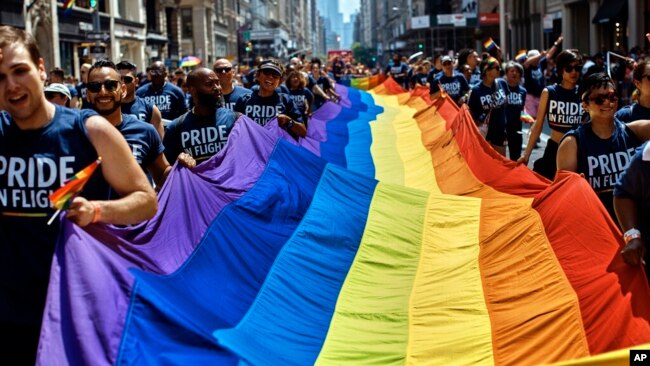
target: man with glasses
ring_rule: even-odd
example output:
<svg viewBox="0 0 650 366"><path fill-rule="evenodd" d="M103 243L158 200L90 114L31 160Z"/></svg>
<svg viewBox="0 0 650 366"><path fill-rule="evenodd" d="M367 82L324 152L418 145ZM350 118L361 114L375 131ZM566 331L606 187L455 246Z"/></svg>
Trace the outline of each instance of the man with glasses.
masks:
<svg viewBox="0 0 650 366"><path fill-rule="evenodd" d="M123 61L115 65L121 76L121 81L126 87L126 96L123 98L121 106L122 113L135 115L139 119L152 124L162 138L164 134L164 128L162 122L162 117L160 111L156 105L136 96L135 91L138 86L139 81L136 75L136 65L128 61Z"/></svg>
<svg viewBox="0 0 650 366"><path fill-rule="evenodd" d="M223 58L215 61L213 65L213 70L216 74L220 82L222 95L224 100L224 105L227 109L234 110L234 107L238 99L247 94L251 94L251 90L242 87L234 84L233 80L235 72L232 64L228 59Z"/></svg>
<svg viewBox="0 0 650 366"><path fill-rule="evenodd" d="M163 120L163 124L166 125L176 118L187 112L187 106L185 100L185 96L182 90L178 87L167 81L167 71L165 65L160 61L154 61L147 69L148 76L151 82L137 89L136 95L148 102L152 103L157 106L161 113Z"/></svg>
<svg viewBox="0 0 650 366"><path fill-rule="evenodd" d="M69 89L64 85L60 83L52 83L44 88L44 93L47 100L54 104L69 108L71 99Z"/></svg>
<svg viewBox="0 0 650 366"><path fill-rule="evenodd" d="M441 94L441 89L459 106L465 103L470 89L466 79L463 75L454 72L453 60L451 56L445 55L442 59L443 72L437 74L430 85L430 92L432 99L438 98Z"/></svg>
<svg viewBox="0 0 650 366"><path fill-rule="evenodd" d="M211 157L220 151L226 144L230 133L239 114L235 113L229 109L223 107L223 101L219 79L213 70L202 67L190 72L187 77L187 87L192 96L194 103L194 107L171 123L167 128L163 141L166 156L169 161L179 160L186 161L191 157L197 162L201 162ZM191 167L193 164L184 164Z"/></svg>
<svg viewBox="0 0 650 366"><path fill-rule="evenodd" d="M587 122L568 132L562 138L557 153L557 169L573 171L582 174L590 184L609 213L612 219L616 222L616 216L613 205L613 189L621 174L626 169L635 153L635 149L641 145L643 141L650 139L650 120L641 120L625 124L615 118L619 98L616 93L615 85L611 78L605 73L595 73L584 79L578 90L584 111L590 114Z"/></svg>
<svg viewBox="0 0 650 366"><path fill-rule="evenodd" d="M79 195L73 198L65 214L67 219L82 227L95 223L102 223L126 225L135 224L153 217L158 207L155 193L133 158L125 140L111 124L93 111L64 108L48 102L44 96L45 66L34 37L20 29L8 26L0 26L0 133L0 190L5 198L0 205L0 265L3 274L0 278L0 350L4 361L13 365L34 365L46 297L50 270L56 242L62 226L57 217L51 225L46 224L55 212L50 206L48 195L62 185L77 172L102 157L101 168L95 172ZM108 200L109 185L115 191L120 193L120 199Z"/></svg>
<svg viewBox="0 0 650 366"><path fill-rule="evenodd" d="M133 114L123 114L121 107L122 101L126 93L127 86L120 80L120 76L115 65L110 60L98 60L89 71L87 87L87 98L91 107L117 128L124 137L131 149L133 156L143 170L149 173L158 188L162 187L167 176L172 169L163 153L164 148L159 134L152 125L138 119Z"/></svg>

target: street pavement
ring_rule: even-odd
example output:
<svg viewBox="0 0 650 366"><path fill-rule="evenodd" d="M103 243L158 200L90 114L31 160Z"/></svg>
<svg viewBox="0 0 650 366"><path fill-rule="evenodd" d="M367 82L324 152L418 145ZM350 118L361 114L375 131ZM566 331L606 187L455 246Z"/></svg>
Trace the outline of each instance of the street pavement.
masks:
<svg viewBox="0 0 650 366"><path fill-rule="evenodd" d="M547 123L544 123L542 134L540 135L540 139L533 150L529 159L528 167L532 169L533 163L536 160L542 157L547 141L550 137L550 129ZM522 155L525 150L528 140L530 132L530 125L524 124L522 131L523 138Z"/></svg>

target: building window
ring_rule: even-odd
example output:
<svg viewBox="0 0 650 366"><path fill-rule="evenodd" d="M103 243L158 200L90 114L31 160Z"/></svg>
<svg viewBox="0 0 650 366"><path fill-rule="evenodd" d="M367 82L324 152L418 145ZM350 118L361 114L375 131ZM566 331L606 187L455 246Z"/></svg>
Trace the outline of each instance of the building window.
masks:
<svg viewBox="0 0 650 366"><path fill-rule="evenodd" d="M192 9L190 8L182 8L181 11L181 37L184 38L191 38L193 37L192 30Z"/></svg>
<svg viewBox="0 0 650 366"><path fill-rule="evenodd" d="M221 24L226 25L224 0L215 0L215 11L216 21Z"/></svg>

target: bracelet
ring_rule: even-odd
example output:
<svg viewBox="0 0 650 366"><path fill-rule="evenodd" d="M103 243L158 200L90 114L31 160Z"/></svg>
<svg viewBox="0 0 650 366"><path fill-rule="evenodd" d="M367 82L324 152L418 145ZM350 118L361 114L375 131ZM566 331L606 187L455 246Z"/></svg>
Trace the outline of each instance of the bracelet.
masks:
<svg viewBox="0 0 650 366"><path fill-rule="evenodd" d="M292 129L295 124L295 121L291 119L285 126L285 129L288 131Z"/></svg>
<svg viewBox="0 0 650 366"><path fill-rule="evenodd" d="M95 201L91 201L89 202L93 205L94 209L93 219L92 219L91 223L97 223L101 218L101 211L99 203Z"/></svg>
<svg viewBox="0 0 650 366"><path fill-rule="evenodd" d="M638 229L634 228L631 228L625 232L623 236L625 244L627 244L632 240L641 238L641 233Z"/></svg>

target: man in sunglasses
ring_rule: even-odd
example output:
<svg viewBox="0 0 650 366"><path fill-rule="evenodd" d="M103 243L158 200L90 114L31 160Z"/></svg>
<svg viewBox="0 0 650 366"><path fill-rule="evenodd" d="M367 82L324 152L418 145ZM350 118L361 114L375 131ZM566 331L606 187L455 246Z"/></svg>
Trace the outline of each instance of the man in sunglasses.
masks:
<svg viewBox="0 0 650 366"><path fill-rule="evenodd" d="M55 245L61 227L58 216L50 226L46 223L55 213L48 199L49 194L63 185L65 181L102 156L101 168L95 172L79 195L73 198L64 216L70 221L83 227L92 223L135 224L153 217L157 209L156 195L132 156L126 141L110 123L93 111L64 108L46 101L43 84L46 78L45 64L34 37L24 31L10 26L0 26L0 135L0 191L3 197L0 212L0 262L3 273L0 281L0 352L10 365L34 364L35 360L50 271ZM108 200L109 186L121 195L120 199Z"/></svg>
<svg viewBox="0 0 650 366"><path fill-rule="evenodd" d="M136 75L137 70L136 65L128 61L122 61L116 65L117 69L121 76L121 81L126 87L126 96L123 98L121 106L122 113L135 115L139 119L152 124L162 138L164 134L164 128L162 122L162 117L160 111L157 106L150 102L145 101L144 99L136 96L135 91L138 86L139 81Z"/></svg>
<svg viewBox="0 0 650 366"><path fill-rule="evenodd" d="M582 102L582 107L589 115L588 122L568 132L564 135L560 143L557 154L557 169L573 171L584 175L609 213L612 219L616 221L616 216L613 206L613 189L621 174L627 167L635 153L635 149L650 138L650 120L641 120L625 124L614 117L618 104L615 85L611 78L605 73L596 73L587 77L579 87L578 92Z"/></svg>
<svg viewBox="0 0 650 366"><path fill-rule="evenodd" d="M89 71L87 87L87 99L92 108L109 121L123 135L130 147L134 157L142 169L150 174L157 187L162 187L167 176L172 169L163 153L164 148L159 134L151 124L141 121L134 115L122 113L121 106L122 100L126 94L126 85L120 80L120 76L115 65L110 60L98 60Z"/></svg>
<svg viewBox="0 0 650 366"><path fill-rule="evenodd" d="M242 87L234 84L233 80L234 76L233 64L228 59L223 58L215 61L213 65L213 70L216 74L220 82L222 95L224 100L224 107L234 111L234 106L239 98L246 94L250 94L251 90Z"/></svg>
<svg viewBox="0 0 650 366"><path fill-rule="evenodd" d="M151 82L137 89L136 95L141 98L156 105L160 111L163 119L164 125L168 124L164 120L171 121L176 118L187 112L187 107L183 91L178 87L167 81L167 70L164 64L160 61L154 61L147 69L148 76Z"/></svg>
<svg viewBox="0 0 650 366"><path fill-rule="evenodd" d="M169 161L180 160L187 160L188 155L198 162L206 160L220 151L226 144L230 133L239 114L223 107L223 99L221 92L220 80L213 70L202 67L191 71L187 77L187 87L192 96L194 103L193 108L175 120L167 127L163 141L166 156ZM191 167L191 163L185 165Z"/></svg>

